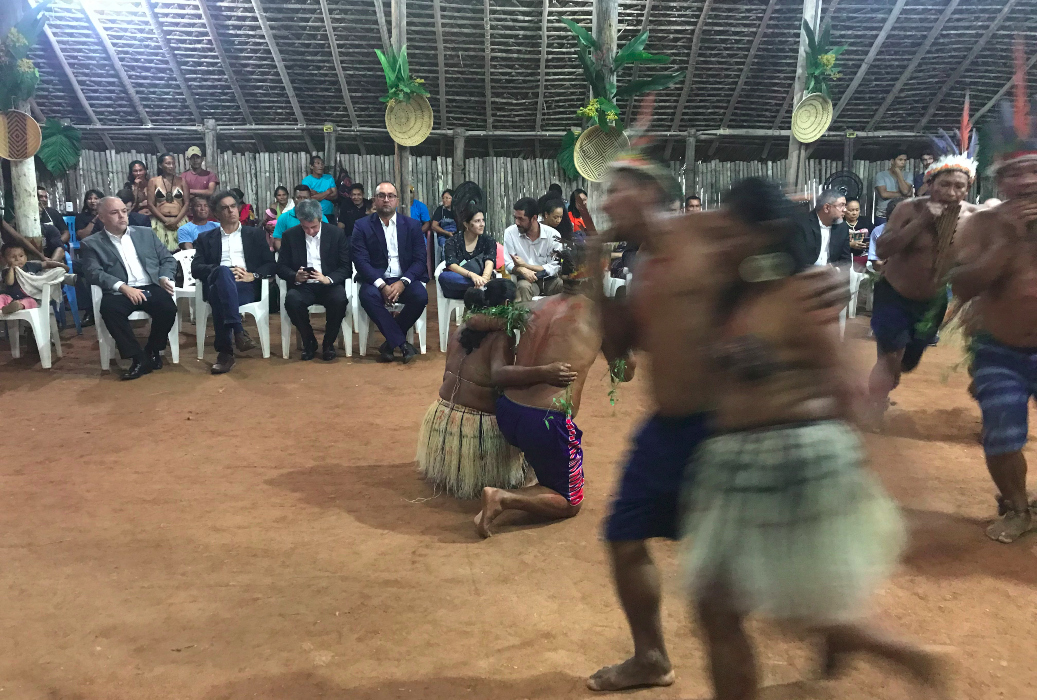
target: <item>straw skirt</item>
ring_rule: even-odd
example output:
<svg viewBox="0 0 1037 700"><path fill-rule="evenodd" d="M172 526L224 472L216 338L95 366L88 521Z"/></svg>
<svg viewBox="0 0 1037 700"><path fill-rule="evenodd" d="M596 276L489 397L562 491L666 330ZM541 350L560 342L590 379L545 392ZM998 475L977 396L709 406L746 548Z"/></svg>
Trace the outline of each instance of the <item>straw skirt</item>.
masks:
<svg viewBox="0 0 1037 700"><path fill-rule="evenodd" d="M521 453L504 439L493 415L438 399L427 411L420 430L416 456L419 470L426 479L456 497L468 499L480 497L483 487L516 488L525 485L526 477Z"/></svg>
<svg viewBox="0 0 1037 700"><path fill-rule="evenodd" d="M746 612L756 612L775 619L817 624L849 621L861 616L869 597L895 566L905 542L905 529L897 507L861 463L861 444L851 428L834 420L719 435L704 442L688 467L683 564L690 593L697 598L712 584L731 590L736 604Z"/></svg>
<svg viewBox="0 0 1037 700"><path fill-rule="evenodd" d="M158 218L153 216L151 219L151 228L163 244L172 252L179 249L178 232L178 228L169 228Z"/></svg>

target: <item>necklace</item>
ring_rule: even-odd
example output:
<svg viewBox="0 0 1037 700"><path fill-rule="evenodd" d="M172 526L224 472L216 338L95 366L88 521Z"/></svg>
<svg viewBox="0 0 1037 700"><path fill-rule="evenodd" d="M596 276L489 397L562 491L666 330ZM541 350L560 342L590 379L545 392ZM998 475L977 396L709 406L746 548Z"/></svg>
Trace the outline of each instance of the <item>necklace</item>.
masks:
<svg viewBox="0 0 1037 700"><path fill-rule="evenodd" d="M169 180L171 181L167 186L165 175L162 175L162 181L164 189L165 189L163 197L164 201L168 203L173 203L174 199L172 191L175 180L175 176Z"/></svg>

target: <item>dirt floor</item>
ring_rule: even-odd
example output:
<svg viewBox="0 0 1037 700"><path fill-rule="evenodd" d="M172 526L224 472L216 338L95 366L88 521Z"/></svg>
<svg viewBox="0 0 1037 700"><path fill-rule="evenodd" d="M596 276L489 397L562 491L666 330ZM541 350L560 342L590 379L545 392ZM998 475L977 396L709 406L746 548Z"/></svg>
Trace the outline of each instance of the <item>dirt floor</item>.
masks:
<svg viewBox="0 0 1037 700"><path fill-rule="evenodd" d="M194 327L185 326L180 364L131 383L99 370L95 330L64 334L66 356L43 371L33 350L17 361L0 342L0 394L4 407L0 496L0 699L138 700L144 698L216 700L285 699L539 700L590 697L584 676L631 653L631 641L612 589L599 529L631 433L645 410L644 384L636 380L610 408L604 361L594 367L578 422L585 433L587 501L578 518L548 526L514 518L487 542L476 537L471 520L477 505L435 494L417 477L413 461L417 427L441 380L443 361L433 323L429 326L429 353L410 365L379 366L372 355L326 363L244 358L229 376L210 377L211 343L205 361L194 360ZM982 530L995 508L978 441L979 416L961 371L944 376L962 355L952 340L932 351L895 394L887 434L866 436L873 466L905 509L914 536L903 565L874 601L882 624L922 641L957 647L956 698L1031 698L1037 682L1036 536L1010 546L989 543ZM919 690L870 660L857 662L842 681L810 684L816 659L810 643L754 623L767 698L920 698ZM701 648L681 597L674 545L660 542L654 548L664 573L666 630L678 680L672 688L638 692L637 698L709 698ZM862 316L852 322L847 333L863 374L874 352Z"/></svg>

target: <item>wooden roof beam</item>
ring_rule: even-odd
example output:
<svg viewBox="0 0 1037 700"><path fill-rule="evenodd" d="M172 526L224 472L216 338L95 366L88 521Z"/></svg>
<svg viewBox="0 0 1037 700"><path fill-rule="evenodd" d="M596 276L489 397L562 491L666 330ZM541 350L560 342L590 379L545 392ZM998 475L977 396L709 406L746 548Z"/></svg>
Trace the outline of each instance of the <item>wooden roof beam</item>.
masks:
<svg viewBox="0 0 1037 700"><path fill-rule="evenodd" d="M535 128L537 132L541 131L545 95L546 73L547 43L547 32L548 20L549 0L543 0L541 18L541 45L539 75L539 86ZM539 141L535 147L539 150ZM438 6L438 0L436 2Z"/></svg>
<svg viewBox="0 0 1037 700"><path fill-rule="evenodd" d="M849 85L844 92L834 110L833 121L837 118L843 109L848 103L861 83L880 50L898 17L906 4L907 0L897 0L885 23L873 43L863 62Z"/></svg>
<svg viewBox="0 0 1037 700"><path fill-rule="evenodd" d="M142 4L158 40L177 81L180 86L188 106L197 124L202 124L203 120L192 92L180 67L159 19L154 9L152 0L143 0Z"/></svg>
<svg viewBox="0 0 1037 700"><path fill-rule="evenodd" d="M924 114L915 127L915 131L922 131L937 109L942 101L956 81L960 78L971 63L979 54L1006 18L1012 9L1017 5L1019 0L1007 0L1004 6L991 23L978 42L974 45L962 62L940 88Z"/></svg>
<svg viewBox="0 0 1037 700"><path fill-rule="evenodd" d="M350 118L352 128L355 132L359 126L341 61L333 26L331 21L330 12L327 0L320 0L320 4L326 32L327 33L333 61L345 104ZM366 155L366 150L361 137L357 134L358 145L361 155Z"/></svg>
<svg viewBox="0 0 1037 700"><path fill-rule="evenodd" d="M910 61L897 81L867 125L866 130L873 130L896 98L934 42L961 0L950 0L948 4Z"/></svg>
<svg viewBox="0 0 1037 700"><path fill-rule="evenodd" d="M748 75L765 31L778 0L769 0L745 62L741 73L722 121L721 129L727 128ZM716 139L711 145L707 157L712 157L720 144L720 140Z"/></svg>
<svg viewBox="0 0 1037 700"><path fill-rule="evenodd" d="M45 24L43 30L52 50L73 90L80 104L92 125L99 126L100 124L96 116L60 48L50 28ZM108 135L103 131L99 134L108 150L115 150L115 146Z"/></svg>
<svg viewBox="0 0 1037 700"><path fill-rule="evenodd" d="M979 119L982 117L1000 101L1003 96L1011 89L1014 84L1014 77L1007 81L1005 85L996 93L992 99L973 115L970 118L970 126L975 126ZM1026 65L1027 73L1037 62L1037 53L1029 59Z"/></svg>
<svg viewBox="0 0 1037 700"><path fill-rule="evenodd" d="M648 30L650 15L653 3L653 0L647 0L641 26L641 32ZM634 103L633 95L628 101L624 118L624 123L629 124L632 116ZM639 71L639 65L634 64L631 75L631 81L637 80ZM545 28L545 44L546 42L546 26Z"/></svg>
<svg viewBox="0 0 1037 700"><path fill-rule="evenodd" d="M442 19L440 0L433 0L433 7L437 49L439 84L439 99L441 116L440 121L444 129L448 128L446 89L445 60L445 51L443 38Z"/></svg>
<svg viewBox="0 0 1037 700"><path fill-rule="evenodd" d="M384 12L383 0L373 0L377 17L382 44L383 52L388 53L392 46Z"/></svg>
<svg viewBox="0 0 1037 700"><path fill-rule="evenodd" d="M151 121L138 96L105 30L101 25L95 12L87 6L81 3L80 5L83 13L102 44L124 89L144 126L151 126ZM153 141L160 152L166 151L164 145L160 138L153 135Z"/></svg>
<svg viewBox="0 0 1037 700"><path fill-rule="evenodd" d="M220 61L228 82L230 86L247 125L251 126L255 123L222 45L205 0L197 0L199 8L215 51ZM260 152L264 152L267 150L265 142L258 134L253 134Z"/></svg>
<svg viewBox="0 0 1037 700"><path fill-rule="evenodd" d="M671 127L671 131L678 132L684 108L690 94L692 80L700 46L703 29L712 4L712 0L706 0L694 31L685 79L681 94L677 106ZM669 160L673 143L673 139L667 141L664 159Z"/></svg>
<svg viewBox="0 0 1037 700"><path fill-rule="evenodd" d="M484 0L484 22L485 26L484 39L484 47L485 63L484 68L485 80L486 131L493 132L491 90L491 45L490 22L490 0ZM492 139L488 141L488 150L490 158L494 156Z"/></svg>
<svg viewBox="0 0 1037 700"><path fill-rule="evenodd" d="M305 119L293 87L287 72L265 13L261 0L252 0L252 4L255 11L267 44L298 122L301 126L306 124ZM310 153L316 152L315 144L306 132L303 132Z"/></svg>

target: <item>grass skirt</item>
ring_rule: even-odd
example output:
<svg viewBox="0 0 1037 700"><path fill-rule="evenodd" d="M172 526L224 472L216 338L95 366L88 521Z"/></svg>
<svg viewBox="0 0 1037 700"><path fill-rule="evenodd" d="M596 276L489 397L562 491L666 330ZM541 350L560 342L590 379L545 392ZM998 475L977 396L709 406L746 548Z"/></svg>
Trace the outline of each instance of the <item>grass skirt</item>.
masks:
<svg viewBox="0 0 1037 700"><path fill-rule="evenodd" d="M156 217L151 217L151 224L152 229L161 242L172 252L179 250L178 231L176 228L170 229L160 220Z"/></svg>
<svg viewBox="0 0 1037 700"><path fill-rule="evenodd" d="M456 497L467 499L479 497L484 487L515 488L523 486L526 480L521 452L505 440L498 427L495 416L439 399L427 411L419 433L416 458L419 470L426 479Z"/></svg>
<svg viewBox="0 0 1037 700"><path fill-rule="evenodd" d="M905 529L898 509L873 476L861 464L861 445L855 433L842 422L827 421L720 435L702 443L687 473L694 476L687 486L683 564L690 592L696 599L714 583L732 592L735 603L745 612L757 612L774 619L816 624L851 621L861 616L869 596L894 568L905 543Z"/></svg>

